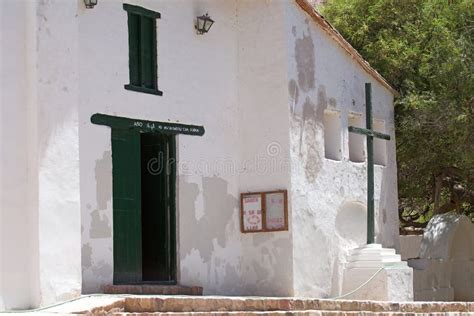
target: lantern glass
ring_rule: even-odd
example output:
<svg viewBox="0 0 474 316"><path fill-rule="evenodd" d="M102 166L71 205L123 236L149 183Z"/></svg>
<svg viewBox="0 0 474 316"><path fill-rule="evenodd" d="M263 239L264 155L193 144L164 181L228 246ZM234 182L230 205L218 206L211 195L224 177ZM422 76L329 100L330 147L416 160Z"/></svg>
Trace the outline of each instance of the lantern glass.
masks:
<svg viewBox="0 0 474 316"><path fill-rule="evenodd" d="M200 33L201 32L204 30L204 26L205 20L201 18L203 17L198 17L197 20L197 29Z"/></svg>
<svg viewBox="0 0 474 316"><path fill-rule="evenodd" d="M206 14L201 16L197 17L197 21L196 28L199 34L203 34L208 32L214 22L209 16L207 12Z"/></svg>
<svg viewBox="0 0 474 316"><path fill-rule="evenodd" d="M210 29L211 27L214 22L212 19L208 18L207 18L204 23L204 31L207 33Z"/></svg>

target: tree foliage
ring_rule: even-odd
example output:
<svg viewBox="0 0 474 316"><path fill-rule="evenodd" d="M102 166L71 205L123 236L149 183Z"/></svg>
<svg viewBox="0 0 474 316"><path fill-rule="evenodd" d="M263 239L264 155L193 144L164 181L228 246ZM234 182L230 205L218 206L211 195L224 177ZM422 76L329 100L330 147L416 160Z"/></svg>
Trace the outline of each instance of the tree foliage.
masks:
<svg viewBox="0 0 474 316"><path fill-rule="evenodd" d="M403 223L423 226L433 213L455 210L474 216L474 62L474 0L330 0L321 9L322 13L341 33L400 93L395 104L400 214Z"/></svg>

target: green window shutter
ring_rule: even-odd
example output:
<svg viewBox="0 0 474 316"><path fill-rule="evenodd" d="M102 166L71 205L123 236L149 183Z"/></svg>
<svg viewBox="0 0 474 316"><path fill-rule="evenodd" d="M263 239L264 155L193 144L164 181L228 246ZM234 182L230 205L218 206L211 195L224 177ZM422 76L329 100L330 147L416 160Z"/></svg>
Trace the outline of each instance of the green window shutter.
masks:
<svg viewBox="0 0 474 316"><path fill-rule="evenodd" d="M128 4L124 4L123 7L128 13L129 45L129 61L130 83L124 86L126 89L131 90L159 95L162 95L162 92L158 90L157 81L157 44L156 19L161 17L160 13L149 10L141 7Z"/></svg>
<svg viewBox="0 0 474 316"><path fill-rule="evenodd" d="M152 89L156 89L156 20L151 18L142 16L140 19L140 24L141 28L140 32L141 36L141 44L140 48L141 52L141 86L147 88Z"/></svg>
<svg viewBox="0 0 474 316"><path fill-rule="evenodd" d="M132 13L128 13L129 44L129 61L130 81L131 85L141 86L140 69L140 44L141 40L140 36L141 32L140 25L140 16Z"/></svg>
<svg viewBox="0 0 474 316"><path fill-rule="evenodd" d="M112 129L113 196L113 232L114 280L114 284L121 283L129 283L140 282L142 278L141 203L141 181L140 134L136 132L132 132L128 130Z"/></svg>

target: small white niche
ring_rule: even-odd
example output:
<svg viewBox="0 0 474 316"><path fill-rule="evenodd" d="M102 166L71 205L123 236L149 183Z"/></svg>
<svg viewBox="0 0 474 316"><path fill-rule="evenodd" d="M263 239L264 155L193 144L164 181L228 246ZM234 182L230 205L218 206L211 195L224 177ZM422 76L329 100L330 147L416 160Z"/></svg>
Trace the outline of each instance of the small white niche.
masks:
<svg viewBox="0 0 474 316"><path fill-rule="evenodd" d="M357 133L349 132L348 143L349 141L349 160L353 162L364 162L366 154L365 153L365 140L366 136ZM359 127L363 128L363 118L362 114L358 113L350 113L348 118L348 122L349 126Z"/></svg>
<svg viewBox="0 0 474 316"><path fill-rule="evenodd" d="M341 116L340 112L336 111L324 110L324 138L325 154L325 158L333 160L342 160L342 155Z"/></svg>
<svg viewBox="0 0 474 316"><path fill-rule="evenodd" d="M386 146L387 140L380 139L378 138L374 138L374 164L385 166L386 164L386 151L387 147ZM385 124L385 120L375 119L373 121L373 129L378 132L385 133L386 133Z"/></svg>

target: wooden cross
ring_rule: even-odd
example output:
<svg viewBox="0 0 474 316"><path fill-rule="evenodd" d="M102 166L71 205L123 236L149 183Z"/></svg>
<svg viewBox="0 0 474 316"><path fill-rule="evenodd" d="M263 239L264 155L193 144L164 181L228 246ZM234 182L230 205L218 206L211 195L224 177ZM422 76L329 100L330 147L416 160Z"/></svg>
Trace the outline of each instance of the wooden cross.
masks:
<svg viewBox="0 0 474 316"><path fill-rule="evenodd" d="M374 137L386 140L391 140L389 135L374 131L372 128L373 124L372 119L371 87L371 83L366 83L365 86L366 112L366 129L352 126L349 126L349 132L366 135L367 139L367 244L375 243L374 228L374 160L373 145Z"/></svg>

